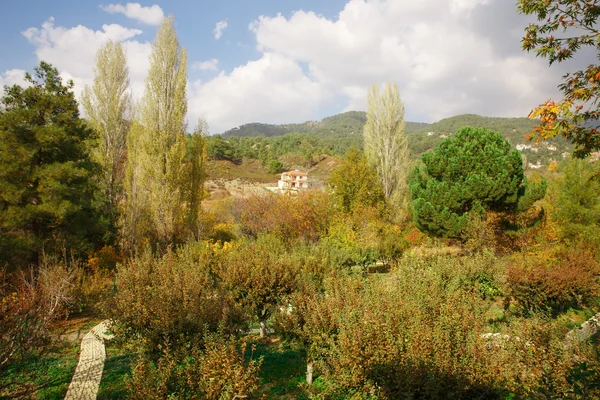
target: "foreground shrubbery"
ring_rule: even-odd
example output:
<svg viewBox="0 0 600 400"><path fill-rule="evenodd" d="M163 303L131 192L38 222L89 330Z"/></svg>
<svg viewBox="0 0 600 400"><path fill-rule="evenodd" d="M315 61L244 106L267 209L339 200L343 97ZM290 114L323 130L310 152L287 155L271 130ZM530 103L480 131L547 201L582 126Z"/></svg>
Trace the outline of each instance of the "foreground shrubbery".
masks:
<svg viewBox="0 0 600 400"><path fill-rule="evenodd" d="M600 266L591 251L583 249L576 249L568 251L564 249L558 253L543 257L531 255L509 264L506 277L507 281L508 294L515 302L520 311L527 313L548 309L563 310L569 307L580 307L589 304L598 297L600 288L598 280L600 273Z"/></svg>
<svg viewBox="0 0 600 400"><path fill-rule="evenodd" d="M258 378L257 374L260 367L261 361L257 360L244 361L243 356L246 347L238 348L234 340L215 335L208 335L202 348L196 345L172 349L167 342L163 347L157 361L153 361L148 355L142 355L132 367L132 376L128 383L130 398L143 400L148 399L156 399L175 398L215 400L220 399L245 398L254 393L258 387Z"/></svg>
<svg viewBox="0 0 600 400"><path fill-rule="evenodd" d="M570 354L564 352L562 339L552 324L544 320L514 321L503 328L502 336L486 338L485 334L491 332L487 322L490 294L499 293L500 282L495 278L503 268L493 256L487 255L471 258L434 257L424 262L422 258L405 258L397 274L387 279L341 278L328 282L324 291L298 294L293 300L295 307L291 313L278 315L277 327L283 332L301 340L306 345L308 361L314 364L326 397L391 398L505 398L512 393L522 397L564 397L574 389L569 374L579 367ZM593 352L578 359L597 366L597 356Z"/></svg>

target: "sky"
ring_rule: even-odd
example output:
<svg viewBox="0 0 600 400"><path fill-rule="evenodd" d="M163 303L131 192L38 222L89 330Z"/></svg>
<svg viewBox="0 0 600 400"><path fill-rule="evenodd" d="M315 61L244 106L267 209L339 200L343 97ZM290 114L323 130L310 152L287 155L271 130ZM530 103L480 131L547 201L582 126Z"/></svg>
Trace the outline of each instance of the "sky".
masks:
<svg viewBox="0 0 600 400"><path fill-rule="evenodd" d="M180 43L188 53L188 124L191 130L200 117L206 119L211 133L219 133L245 123L294 123L316 120L345 111L366 109L366 92L371 85L392 81L398 84L408 121L431 122L458 114L471 113L489 116L524 117L533 108L547 99L560 97L556 87L565 71L584 67L585 56L549 68L547 61L521 50L520 39L531 18L519 14L514 1L498 0L206 0L155 1L135 3L81 0L21 0L17 2L4 0L0 21L0 85L22 84L25 71L30 71L43 60L57 67L64 79L74 80L77 97L85 86L93 83L96 50L109 39L123 43L128 59L132 93L136 100L143 96L152 42L163 17L173 14Z"/></svg>

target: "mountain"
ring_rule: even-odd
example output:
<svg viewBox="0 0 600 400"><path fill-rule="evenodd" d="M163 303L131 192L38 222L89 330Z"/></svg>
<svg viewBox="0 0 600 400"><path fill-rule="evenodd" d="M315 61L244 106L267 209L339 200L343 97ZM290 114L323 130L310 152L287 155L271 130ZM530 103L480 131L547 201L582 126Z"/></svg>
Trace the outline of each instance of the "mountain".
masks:
<svg viewBox="0 0 600 400"><path fill-rule="evenodd" d="M222 133L222 138L233 137L248 137L257 136L268 137L279 136L291 133L308 133L323 136L336 136L361 135L366 119L366 113L361 111L351 111L324 118L320 121L308 121L304 123L275 125L259 123L253 123L245 124ZM499 132L511 138L515 133L525 135L533 129L536 123L526 118L509 118L487 117L471 114L463 114L441 120L432 124L419 122L406 122L406 134L434 132L448 135L455 132L462 127L469 126L478 128L485 127Z"/></svg>
<svg viewBox="0 0 600 400"><path fill-rule="evenodd" d="M245 124L227 131L220 135L224 140L245 138L254 140L252 146L257 149L256 143L263 141L275 156L283 155L284 147L289 150L291 142L300 147L309 147L315 151L322 151L327 154L342 156L349 147L362 147L362 133L366 118L366 112L350 111L325 118L320 121L309 121L302 123L277 125L257 123ZM418 158L421 154L434 148L446 137L451 135L459 129L466 126L490 129L500 133L514 146L521 151L528 165L539 168L544 165L548 165L551 160L558 159L562 153L570 151L571 145L562 137L539 144L525 140L525 136L531 132L536 123L526 118L512 118L488 117L471 114L464 114L443 119L434 123L406 122L405 131L408 137L409 147L414 158Z"/></svg>

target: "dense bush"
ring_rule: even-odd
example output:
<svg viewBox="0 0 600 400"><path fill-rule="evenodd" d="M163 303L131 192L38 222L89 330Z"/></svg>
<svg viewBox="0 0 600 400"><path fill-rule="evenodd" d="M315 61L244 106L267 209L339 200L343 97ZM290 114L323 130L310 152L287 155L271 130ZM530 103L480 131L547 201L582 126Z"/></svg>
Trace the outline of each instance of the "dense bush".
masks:
<svg viewBox="0 0 600 400"><path fill-rule="evenodd" d="M551 182L548 195L549 199L547 207L551 212L550 218L556 223L561 240L582 241L591 246L596 246L600 244L600 198L598 194L600 190L600 161L591 162L586 160L571 159L560 163L560 174Z"/></svg>
<svg viewBox="0 0 600 400"><path fill-rule="evenodd" d="M318 240L327 228L330 212L330 197L325 193L313 189L288 196L269 194L256 195L236 200L232 206L232 212L234 219L240 226L242 233L255 238L260 234L274 234L288 241L299 239L314 241Z"/></svg>
<svg viewBox="0 0 600 400"><path fill-rule="evenodd" d="M563 397L574 387L565 377L577 367L572 358L565 354L557 331L545 321L538 320L506 326L499 342L487 340L486 314L489 306L485 299L497 295L500 283L496 278L503 269L493 255L486 253L470 258L444 257L417 258L405 257L393 279L338 278L328 281L324 290L298 292L293 299L293 311L276 316L278 329L301 340L307 348L307 362L314 363L322 396L338 398L505 398L512 396L531 398ZM585 358L593 366L593 355Z"/></svg>
<svg viewBox="0 0 600 400"><path fill-rule="evenodd" d="M140 357L132 368L132 376L128 383L130 398L143 400L150 399L193 399L212 400L246 398L257 390L259 381L258 376L261 360L244 361L245 345L239 350L234 341L214 335L208 335L202 349L195 345L190 349L183 348L171 349L167 343L163 348L160 356L156 362L145 356Z"/></svg>
<svg viewBox="0 0 600 400"><path fill-rule="evenodd" d="M520 260L515 261L509 264L506 278L507 294L516 301L516 305L520 311L527 313L545 309L563 310L571 306L583 306L600 295L599 279L600 275L600 266L591 252L586 250L572 249L570 250L562 250L548 258L531 255Z"/></svg>
<svg viewBox="0 0 600 400"><path fill-rule="evenodd" d="M66 318L71 311L77 311L85 301L85 295L90 292L90 288L84 287L90 283L84 277L82 269L76 266L68 267L64 264L44 257L40 266L34 269L30 269L29 273L21 272L9 274L0 269L0 369L5 365L43 348L50 342L50 326L56 320Z"/></svg>
<svg viewBox="0 0 600 400"><path fill-rule="evenodd" d="M162 256L153 256L149 250L119 266L116 277L116 293L107 310L112 318L117 322L115 329L126 337L139 337L147 344L149 350L155 350L167 338L175 345L189 341L201 341L205 330L215 332L219 327L229 333L237 331L243 323L241 312L217 284L214 273L214 263L227 252L227 245L214 245L204 242L191 242L176 251L171 250Z"/></svg>

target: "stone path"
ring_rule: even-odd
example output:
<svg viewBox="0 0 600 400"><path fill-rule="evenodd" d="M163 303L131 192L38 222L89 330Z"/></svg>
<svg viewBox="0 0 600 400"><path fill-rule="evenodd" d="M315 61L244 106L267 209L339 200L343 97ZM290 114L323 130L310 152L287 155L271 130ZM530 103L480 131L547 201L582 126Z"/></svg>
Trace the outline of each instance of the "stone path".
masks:
<svg viewBox="0 0 600 400"><path fill-rule="evenodd" d="M105 320L96 326L89 332L84 337L81 344L81 352L79 361L66 395L65 400L95 400L98 392L104 366L106 356L104 340L112 338L112 335L106 335L105 333L108 329L109 321Z"/></svg>
<svg viewBox="0 0 600 400"><path fill-rule="evenodd" d="M600 330L600 313L598 313L585 322L579 327L574 329L567 333L565 337L565 347L568 348L572 347L575 343L584 341L588 339L597 334Z"/></svg>

